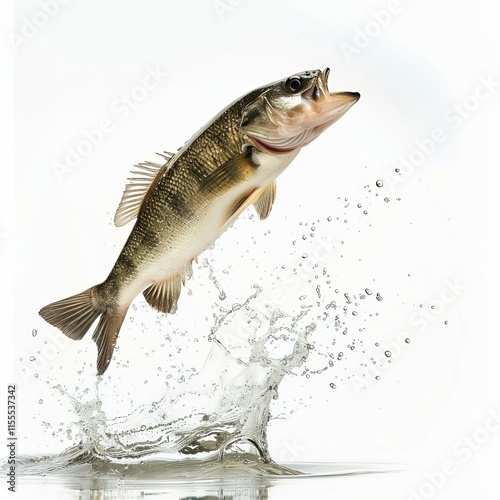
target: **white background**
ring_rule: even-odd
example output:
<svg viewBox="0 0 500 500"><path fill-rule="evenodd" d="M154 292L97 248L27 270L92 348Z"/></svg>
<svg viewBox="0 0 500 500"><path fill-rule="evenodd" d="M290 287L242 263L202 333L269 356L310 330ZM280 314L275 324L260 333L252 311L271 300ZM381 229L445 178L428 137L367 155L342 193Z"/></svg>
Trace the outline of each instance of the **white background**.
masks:
<svg viewBox="0 0 500 500"><path fill-rule="evenodd" d="M34 347L33 328L41 335L57 335L38 318L37 310L48 302L83 290L106 275L129 230L113 228L112 219L131 164L154 157L154 151L176 149L225 105L251 89L302 70L331 66L330 90L360 91L361 99L340 122L304 150L279 180L279 195L269 222L251 225L263 260L256 279L265 279L267 265L276 266L302 233L297 222L346 215L338 197L369 206L369 219L353 218L330 237L346 240L346 261L336 254L330 259L341 290L361 290L375 279L384 299L378 320L366 322L374 340L389 342L407 330L413 342L382 374L381 380L359 393L346 381L333 393L324 382L285 381L282 396L290 409L298 386L311 398L286 419L271 422L269 437L273 456L304 461L391 461L417 464L423 473L401 493L422 487L426 473L438 471L446 460L455 463L455 471L433 495L440 498L499 496L500 488L495 480L500 451L500 431L481 431L492 412L500 413L499 324L496 314L498 291L498 193L499 179L498 126L500 70L498 64L497 5L492 1L417 1L385 2L212 0L125 2L69 1L25 42L13 39L12 33L22 36L23 23L42 11L38 1L16 1L15 18L7 11L2 17L2 163L0 241L2 276L2 381L18 383L20 416L31 452L37 439L29 425L43 382L23 379L18 359L29 357ZM53 165L104 119L111 120L114 129L71 171L58 178ZM427 306L440 297L450 280L464 287L419 335L409 319L421 303ZM410 173L404 174L392 188L389 174L438 128L446 138ZM119 111L117 100L141 83L151 67L165 75L135 108ZM232 231L221 237L218 248L241 263L247 253L232 246ZM64 380L72 365L56 360L64 369L49 380ZM474 97L483 80L497 82L489 92L479 89L481 101ZM384 179L383 191L376 197L375 180ZM457 119L456 105L465 106L467 116ZM464 436L475 436L471 445L463 445ZM261 238L267 229L280 237ZM322 224L322 238L330 236Z"/></svg>

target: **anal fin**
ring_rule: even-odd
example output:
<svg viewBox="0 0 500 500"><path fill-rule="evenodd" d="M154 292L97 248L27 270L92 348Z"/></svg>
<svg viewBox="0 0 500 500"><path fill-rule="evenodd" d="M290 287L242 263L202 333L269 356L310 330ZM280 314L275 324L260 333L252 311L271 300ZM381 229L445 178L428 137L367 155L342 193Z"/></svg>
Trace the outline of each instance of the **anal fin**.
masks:
<svg viewBox="0 0 500 500"><path fill-rule="evenodd" d="M177 309L177 302L180 295L182 286L185 282L186 278L191 275L191 268L190 265L185 274L175 275L154 283L144 290L143 294L148 304L159 312L168 313L175 313Z"/></svg>

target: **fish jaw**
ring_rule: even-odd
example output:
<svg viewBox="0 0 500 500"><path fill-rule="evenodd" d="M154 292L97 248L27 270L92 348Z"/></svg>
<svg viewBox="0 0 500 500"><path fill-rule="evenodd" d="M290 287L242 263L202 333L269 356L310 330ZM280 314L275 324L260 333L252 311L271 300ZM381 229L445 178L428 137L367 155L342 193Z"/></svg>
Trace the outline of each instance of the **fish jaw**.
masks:
<svg viewBox="0 0 500 500"><path fill-rule="evenodd" d="M302 74L305 87L304 91L295 95L286 95L285 91L278 86L270 88L249 105L244 111L240 126L254 144L260 148L275 154L286 153L309 144L331 125L337 121L356 103L360 96L358 92L329 92L327 80L329 73L328 67L324 72L317 70ZM300 79L301 75L292 78Z"/></svg>

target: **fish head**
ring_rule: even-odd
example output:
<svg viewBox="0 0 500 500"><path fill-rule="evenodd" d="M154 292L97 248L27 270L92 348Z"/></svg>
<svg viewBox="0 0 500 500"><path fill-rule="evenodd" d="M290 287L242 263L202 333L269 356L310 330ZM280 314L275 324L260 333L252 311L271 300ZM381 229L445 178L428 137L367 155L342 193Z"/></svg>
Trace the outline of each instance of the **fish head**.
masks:
<svg viewBox="0 0 500 500"><path fill-rule="evenodd" d="M287 153L308 144L346 113L351 106L359 100L360 94L356 92L340 92L330 93L328 89L328 77L330 71L328 67L324 71L316 70L302 72L275 83L263 89L262 93L243 109L240 127L256 146L272 153Z"/></svg>

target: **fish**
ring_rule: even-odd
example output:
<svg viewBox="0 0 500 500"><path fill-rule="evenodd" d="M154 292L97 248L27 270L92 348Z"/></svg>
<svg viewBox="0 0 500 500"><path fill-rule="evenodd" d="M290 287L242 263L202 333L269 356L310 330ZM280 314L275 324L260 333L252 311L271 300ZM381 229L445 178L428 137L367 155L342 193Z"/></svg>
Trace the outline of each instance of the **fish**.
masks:
<svg viewBox="0 0 500 500"><path fill-rule="evenodd" d="M248 206L253 205L260 219L267 219L276 197L276 179L287 167L301 150L345 114L361 95L356 92L328 92L328 80L330 69L301 72L255 89L228 105L176 152L161 154L165 161L159 163L147 161L136 165L126 186L114 218L115 226L124 226L135 219L135 223L124 246L108 276L104 281L76 295L49 304L38 311L42 318L71 339L81 340L98 319L92 338L97 345L97 374L102 375L109 366L122 324L132 301L141 293L152 308L163 313L175 314L182 287L192 272L192 261L212 244Z"/></svg>

